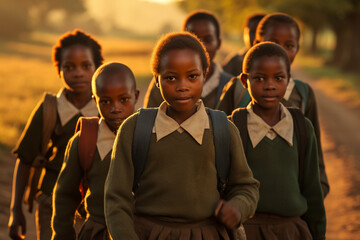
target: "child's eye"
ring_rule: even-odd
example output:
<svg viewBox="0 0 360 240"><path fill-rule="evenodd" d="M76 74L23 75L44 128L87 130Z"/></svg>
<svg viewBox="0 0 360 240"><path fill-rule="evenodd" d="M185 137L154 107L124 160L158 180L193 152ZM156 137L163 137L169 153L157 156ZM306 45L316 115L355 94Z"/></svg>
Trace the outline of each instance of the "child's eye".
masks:
<svg viewBox="0 0 360 240"><path fill-rule="evenodd" d="M100 100L100 104L105 105L106 103L106 105L111 103L110 100Z"/></svg>
<svg viewBox="0 0 360 240"><path fill-rule="evenodd" d="M93 66L90 64L84 64L83 67L85 69L89 69Z"/></svg>
<svg viewBox="0 0 360 240"><path fill-rule="evenodd" d="M173 76L166 76L164 79L168 81L174 81L177 79Z"/></svg>
<svg viewBox="0 0 360 240"><path fill-rule="evenodd" d="M191 80L194 80L198 78L200 76L197 74L192 74L187 77Z"/></svg>
<svg viewBox="0 0 360 240"><path fill-rule="evenodd" d="M121 98L120 101L121 103L125 103L129 101L131 99L128 97L123 97L125 98Z"/></svg>
<svg viewBox="0 0 360 240"><path fill-rule="evenodd" d="M283 76L278 76L274 78L277 80L275 81L281 81L285 80L285 77Z"/></svg>
<svg viewBox="0 0 360 240"><path fill-rule="evenodd" d="M262 77L254 77L254 80L258 82L264 81L264 78Z"/></svg>
<svg viewBox="0 0 360 240"><path fill-rule="evenodd" d="M295 46L291 44L287 44L286 43L285 48L290 50L294 48Z"/></svg>
<svg viewBox="0 0 360 240"><path fill-rule="evenodd" d="M65 71L69 71L74 69L74 67L70 65L66 65L62 66L62 69Z"/></svg>

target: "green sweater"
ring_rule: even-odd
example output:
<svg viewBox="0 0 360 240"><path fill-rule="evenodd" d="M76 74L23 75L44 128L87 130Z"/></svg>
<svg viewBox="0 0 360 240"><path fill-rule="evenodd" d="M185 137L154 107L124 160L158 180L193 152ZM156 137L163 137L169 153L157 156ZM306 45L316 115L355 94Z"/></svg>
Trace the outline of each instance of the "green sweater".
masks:
<svg viewBox="0 0 360 240"><path fill-rule="evenodd" d="M115 141L110 169L105 185L105 216L110 233L114 239L138 239L134 229L133 217L135 212L140 215L149 215L165 221L184 223L205 219L213 216L215 208L220 198L217 188L217 180L215 164L215 154L212 129L205 129L202 146L198 144L186 131L180 133L176 131L156 142L155 132L151 137L147 162L143 173L139 181L139 187L135 195L136 204L132 192L132 185L134 174L132 160L132 142L137 115L135 114L123 123L119 130ZM231 168L228 181L226 199L235 205L242 214L242 221L254 213L258 198L258 183L254 178L246 162L238 130L233 124L229 123L230 134Z"/></svg>
<svg viewBox="0 0 360 240"><path fill-rule="evenodd" d="M82 199L79 191L79 187L83 172L78 159L78 146L79 134L76 134L69 142L65 155L64 163L61 171L54 191L53 222L53 227L54 231L53 236L53 240L59 239L76 239L75 231L73 227L75 212ZM97 150L91 168L87 174L88 190L85 197L85 205L88 219L105 225L104 208L104 185L110 163L111 152L110 151L102 161Z"/></svg>
<svg viewBox="0 0 360 240"><path fill-rule="evenodd" d="M58 116L57 119L54 131L51 137L52 146L47 153L46 156L51 161L48 161L45 167L46 171L42 182L41 189L45 194L51 195L64 159L64 154L68 140L73 136L78 118L82 115L78 114L63 126L62 127ZM40 153L41 149L43 121L43 106L41 102L34 110L32 114L29 118L27 124L17 145L13 151L22 162L26 164L31 165L36 156Z"/></svg>
<svg viewBox="0 0 360 240"><path fill-rule="evenodd" d="M304 115L310 120L314 128L318 148L318 152L320 173L320 178L322 189L325 197L329 191L329 186L327 176L325 171L325 167L321 145L320 127L318 117L317 106L314 93L311 87L309 85L309 93L307 101L307 105L305 109ZM232 111L237 107L234 105L235 91L236 85L241 84L240 79L238 78L232 78L224 88L224 90L222 94L218 109L225 112L227 115L231 115ZM282 102L286 107L296 107L302 110L303 101L300 94L298 90L294 87L288 100L288 101L283 99Z"/></svg>
<svg viewBox="0 0 360 240"><path fill-rule="evenodd" d="M249 137L247 146L246 155L248 163L254 174L254 176L261 184L259 189L260 195L260 199L256 211L261 212L270 213L283 216L302 216L307 223L314 239L325 239L326 223L325 211L319 178L319 170L317 160L317 151L316 140L311 122L306 118L307 131L310 135L304 163L303 180L303 192L300 191L298 179L299 173L298 152L295 131L293 139L293 145L291 148L286 141L279 136L272 140L265 136L257 146L253 148Z"/></svg>

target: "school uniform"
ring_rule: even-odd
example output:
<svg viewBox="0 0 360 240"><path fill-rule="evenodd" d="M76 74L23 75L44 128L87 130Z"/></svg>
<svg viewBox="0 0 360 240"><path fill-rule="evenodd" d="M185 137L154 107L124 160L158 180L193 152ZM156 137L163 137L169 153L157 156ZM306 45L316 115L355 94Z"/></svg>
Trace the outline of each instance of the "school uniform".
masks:
<svg viewBox="0 0 360 240"><path fill-rule="evenodd" d="M322 150L321 143L320 129L317 110L317 107L314 93L311 87L307 85L309 90L306 107L304 106L304 102L299 91L295 86L295 82L291 77L282 102L286 107L296 107L300 109L304 114L312 123L315 133L317 142L318 150L318 154L320 173L320 178L322 189L324 196L328 195L329 190L329 186L327 176L325 171L325 167ZM237 99L240 95L240 98L248 94L247 89L243 87L241 82L239 78L233 78L224 88L220 101L218 109L224 111L227 115L231 114L233 110L237 108L239 104L241 99Z"/></svg>
<svg viewBox="0 0 360 240"><path fill-rule="evenodd" d="M260 240L267 239L290 239L294 240L319 239L325 239L326 225L326 220L325 211L319 178L318 157L317 152L316 139L312 125L310 121L306 118L307 133L309 134L304 163L302 186L300 189L299 180L299 169L297 141L294 131L293 119L288 109L280 103L281 119L277 124L272 127L267 124L257 115L252 110L252 103L247 106L247 117L248 143L245 152L248 163L253 172L256 179L260 181L260 197L254 217L244 224L245 229L248 239Z"/></svg>
<svg viewBox="0 0 360 240"><path fill-rule="evenodd" d="M223 60L222 66L223 70L231 75L236 76L240 75L242 72L242 68L244 57L248 49L244 49L234 54L228 55L224 61Z"/></svg>
<svg viewBox="0 0 360 240"><path fill-rule="evenodd" d="M36 220L37 228L40 232L40 239L51 239L51 229L50 224L52 211L51 202L51 197L54 186L63 162L65 149L68 141L74 133L75 128L77 121L80 116L94 116L99 115L95 104L92 100L86 105L82 109L78 109L67 100L65 96L64 89L61 89L57 95L57 118L55 128L51 137L52 146L47 153L46 156L48 160L45 167L45 173L40 188L37 199L38 205L36 215ZM43 104L41 101L34 110L28 121L26 126L13 152L21 162L31 166L35 158L40 152L42 140L43 116Z"/></svg>
<svg viewBox="0 0 360 240"><path fill-rule="evenodd" d="M87 214L86 220L79 234L78 239L86 239L90 240L101 239L109 239L106 226L104 212L104 185L110 163L112 146L115 139L115 134L111 131L103 120L100 120L98 132L98 136L96 146L96 150L90 170L87 173L87 181L88 189L84 200ZM63 166L58 178L56 186L54 190L54 209L52 226L54 230L52 240L63 239L77 239L73 225L74 221L75 210L79 205L82 199L81 195L79 191L79 186L84 173L78 157L78 150L79 134L76 134L69 142L65 156Z"/></svg>
<svg viewBox="0 0 360 240"><path fill-rule="evenodd" d="M219 64L215 63L214 65L214 69L213 73L211 77L207 79L203 86L203 91L201 97L205 106L214 109L216 109L223 89L225 85L229 82L232 76L225 72L223 70ZM144 102L144 108L157 107L164 101L161 95L159 88L157 88L155 83L155 79L153 78L149 85L148 89L145 95Z"/></svg>
<svg viewBox="0 0 360 240"><path fill-rule="evenodd" d="M134 197L131 192L134 175L131 153L134 130L138 114L134 114L126 120L120 128L114 146L112 159L108 176L105 185L105 217L112 239L217 239L229 239L225 227L217 222L214 217L214 210L220 199L219 192L217 188L217 171L215 165L215 153L212 130L209 117L201 100L200 99L196 113L179 125L174 119L165 114L167 106L164 102L160 107L155 120L145 167L138 184L138 188ZM238 131L234 125L229 122L231 167L228 180L225 199L236 206L241 213L243 221L253 214L258 198L258 185L246 163Z"/></svg>

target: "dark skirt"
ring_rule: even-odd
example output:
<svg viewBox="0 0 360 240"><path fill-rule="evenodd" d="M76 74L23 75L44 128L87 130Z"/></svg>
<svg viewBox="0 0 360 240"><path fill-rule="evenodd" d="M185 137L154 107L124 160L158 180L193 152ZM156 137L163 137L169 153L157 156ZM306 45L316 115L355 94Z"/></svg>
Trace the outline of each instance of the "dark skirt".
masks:
<svg viewBox="0 0 360 240"><path fill-rule="evenodd" d="M299 217L286 217L270 214L260 213L256 213L253 218L250 219L244 223L245 232L248 240L306 240L311 240L313 239L310 232L306 222Z"/></svg>
<svg viewBox="0 0 360 240"><path fill-rule="evenodd" d="M134 216L135 229L137 234L140 240L204 240L202 239L211 240L230 240L229 235L225 227L217 222L215 218L211 218L201 221L189 223L174 223L163 221L150 217L146 217Z"/></svg>
<svg viewBox="0 0 360 240"><path fill-rule="evenodd" d="M110 240L109 234L107 229L106 225L89 220L87 220L83 225L79 233L78 238L80 240Z"/></svg>

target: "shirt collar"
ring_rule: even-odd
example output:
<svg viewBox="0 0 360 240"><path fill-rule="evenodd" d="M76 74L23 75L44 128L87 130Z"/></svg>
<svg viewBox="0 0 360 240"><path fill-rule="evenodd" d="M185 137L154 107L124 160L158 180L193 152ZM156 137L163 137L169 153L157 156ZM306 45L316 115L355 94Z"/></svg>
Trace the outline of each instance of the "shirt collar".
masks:
<svg viewBox="0 0 360 240"><path fill-rule="evenodd" d="M293 145L293 120L291 114L286 107L284 107L280 102L280 107L281 119L277 124L272 127L267 124L263 119L253 112L253 106L251 102L247 107L248 115L248 130L249 136L254 149L260 141L267 135L271 140L271 135L277 134L281 137L291 146Z"/></svg>
<svg viewBox="0 0 360 240"><path fill-rule="evenodd" d="M177 130L177 131L181 132L185 130L187 132L201 145L202 143L204 132L205 129L209 129L210 127L209 119L203 103L201 100L199 100L196 112L190 117L182 123L178 124L175 120L166 114L167 105L164 101L160 106L156 117L154 126L153 130L156 134L157 141L159 141L166 136Z"/></svg>
<svg viewBox="0 0 360 240"><path fill-rule="evenodd" d="M115 139L115 135L109 128L103 119L100 119L99 124L98 134L97 143L97 148L101 159L102 161L111 150Z"/></svg>
<svg viewBox="0 0 360 240"><path fill-rule="evenodd" d="M214 70L212 76L204 83L201 97L203 98L210 94L212 91L218 87L220 80L220 74L223 70L219 64L215 62L214 66Z"/></svg>
<svg viewBox="0 0 360 240"><path fill-rule="evenodd" d="M57 97L57 109L61 124L63 126L68 122L76 115L80 113L82 116L89 117L97 116L98 115L98 111L95 102L91 99L83 108L79 109L74 106L70 101L68 101L65 95L65 93L64 88L58 92Z"/></svg>
<svg viewBox="0 0 360 240"><path fill-rule="evenodd" d="M283 98L287 101L288 101L292 92L294 87L295 87L295 83L293 79L294 78L290 78L289 82L287 86L285 94Z"/></svg>

